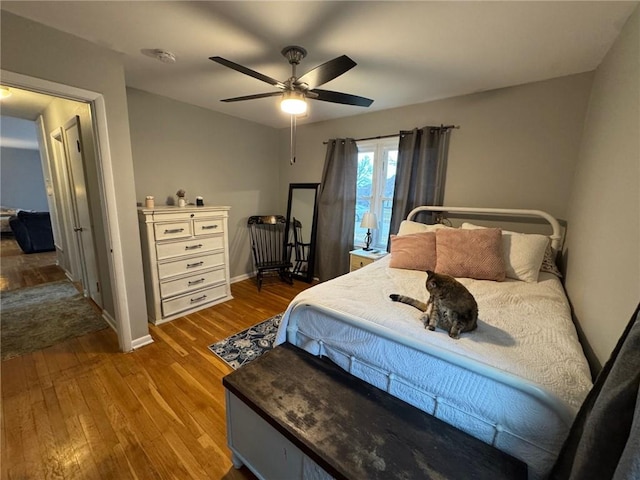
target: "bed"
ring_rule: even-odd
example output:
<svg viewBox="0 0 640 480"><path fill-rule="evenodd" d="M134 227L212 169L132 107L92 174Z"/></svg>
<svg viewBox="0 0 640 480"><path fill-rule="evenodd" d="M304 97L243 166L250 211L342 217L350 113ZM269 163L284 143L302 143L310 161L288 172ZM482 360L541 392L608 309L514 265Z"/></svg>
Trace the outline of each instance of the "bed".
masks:
<svg viewBox="0 0 640 480"><path fill-rule="evenodd" d="M500 245L506 275L500 281L458 276L476 299L480 311L477 330L462 334L458 340L452 339L443 330L429 331L424 328L420 319L421 312L410 306L392 302L388 295L397 293L424 300L428 297L424 284L426 273L418 269L396 267L403 251L392 245L391 254L363 268L315 286L300 293L286 309L274 344L289 342L315 355L325 356L352 374L492 445L526 462L531 479L544 478L552 466L579 408L592 385L589 369L571 319L570 307L557 271L548 265L550 259L561 246L562 232L556 219L543 211L452 207L419 207L410 213L397 234L403 239L428 237L423 232L434 233L427 238L490 236ZM422 210L540 219L549 223L551 234L520 234L500 229L495 240L495 229L464 223L458 228L422 225L412 220ZM437 243L437 262L447 262L445 244Z"/></svg>

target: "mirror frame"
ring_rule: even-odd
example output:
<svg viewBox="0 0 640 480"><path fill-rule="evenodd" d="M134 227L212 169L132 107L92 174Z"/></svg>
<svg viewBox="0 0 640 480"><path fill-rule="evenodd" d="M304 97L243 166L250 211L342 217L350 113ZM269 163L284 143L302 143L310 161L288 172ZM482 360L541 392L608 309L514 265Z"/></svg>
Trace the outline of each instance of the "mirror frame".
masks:
<svg viewBox="0 0 640 480"><path fill-rule="evenodd" d="M290 183L289 188L286 221L285 239L289 240L291 235L292 221L291 215L293 195L295 190L314 190L313 209L311 232L309 240L310 245L308 262L306 275L293 273L293 277L311 284L314 277L317 230L318 204L318 194L320 183Z"/></svg>

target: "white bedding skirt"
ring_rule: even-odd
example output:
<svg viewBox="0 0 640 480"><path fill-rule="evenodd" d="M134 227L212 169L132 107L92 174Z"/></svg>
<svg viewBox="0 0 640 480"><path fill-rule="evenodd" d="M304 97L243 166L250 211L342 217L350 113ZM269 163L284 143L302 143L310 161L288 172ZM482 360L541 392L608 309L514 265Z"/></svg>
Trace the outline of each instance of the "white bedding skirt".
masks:
<svg viewBox="0 0 640 480"><path fill-rule="evenodd" d="M424 285L426 273L389 268L387 257L354 272L313 287L299 294L285 312L275 344L288 341L315 355L323 355L354 375L504 451L529 464L529 478L543 478L552 466L577 411L591 386L590 373L571 319L569 306L561 284L555 275L541 273L538 284L511 280L497 282L460 279L476 298L479 306L478 329L453 340L442 330L425 330L420 319L421 312L410 306L393 302L389 298L390 293L398 293L425 300L427 295Z"/></svg>

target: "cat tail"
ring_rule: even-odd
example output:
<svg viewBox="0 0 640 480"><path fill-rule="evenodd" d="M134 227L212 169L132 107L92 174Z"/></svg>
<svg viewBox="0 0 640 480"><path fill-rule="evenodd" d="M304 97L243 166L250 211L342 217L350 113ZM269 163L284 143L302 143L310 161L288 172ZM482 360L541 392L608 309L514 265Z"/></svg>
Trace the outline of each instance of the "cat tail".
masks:
<svg viewBox="0 0 640 480"><path fill-rule="evenodd" d="M420 301L410 297L402 295L395 294L388 295L392 301L406 304L411 306L423 312L427 311L427 307L426 303Z"/></svg>

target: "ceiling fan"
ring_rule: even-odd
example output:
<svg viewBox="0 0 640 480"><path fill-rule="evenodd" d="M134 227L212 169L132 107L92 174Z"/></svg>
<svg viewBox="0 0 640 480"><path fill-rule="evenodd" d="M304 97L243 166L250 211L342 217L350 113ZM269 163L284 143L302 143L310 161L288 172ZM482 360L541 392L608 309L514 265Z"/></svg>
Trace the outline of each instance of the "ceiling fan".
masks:
<svg viewBox="0 0 640 480"><path fill-rule="evenodd" d="M305 113L307 108L306 99L310 99L341 104L367 107L374 103L372 99L340 92L316 88L338 77L357 65L352 59L344 54L316 67L300 77L296 76L296 67L307 54L306 50L299 46L286 46L281 52L291 65L292 69L291 77L284 81L280 81L218 56L209 57L211 60L276 87L279 91L223 99L222 102L234 102L276 96L283 96L280 105L282 110L292 115L299 115Z"/></svg>

